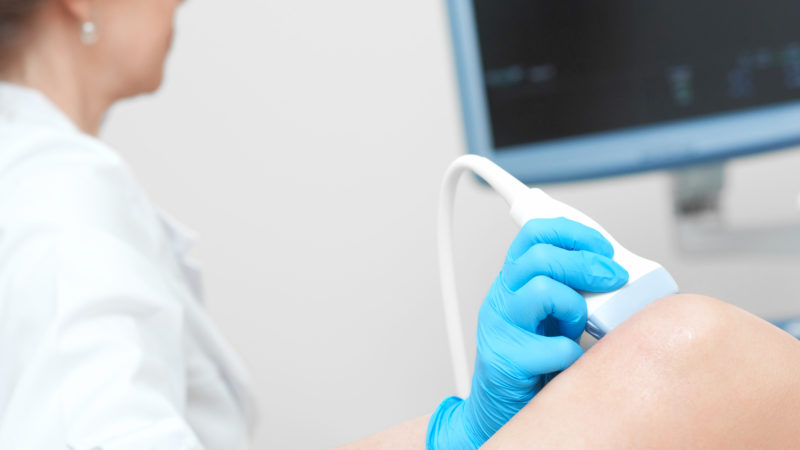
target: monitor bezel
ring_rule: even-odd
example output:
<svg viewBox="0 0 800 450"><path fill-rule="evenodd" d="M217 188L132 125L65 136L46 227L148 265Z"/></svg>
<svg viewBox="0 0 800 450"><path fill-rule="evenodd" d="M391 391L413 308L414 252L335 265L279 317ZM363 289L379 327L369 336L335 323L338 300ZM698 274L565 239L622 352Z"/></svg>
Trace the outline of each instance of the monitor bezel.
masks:
<svg viewBox="0 0 800 450"><path fill-rule="evenodd" d="M679 167L790 147L800 143L800 100L729 112L534 143L519 145L498 150L494 148L473 4L473 0L448 0L448 9L465 135L469 152L490 158L527 184L573 181Z"/></svg>

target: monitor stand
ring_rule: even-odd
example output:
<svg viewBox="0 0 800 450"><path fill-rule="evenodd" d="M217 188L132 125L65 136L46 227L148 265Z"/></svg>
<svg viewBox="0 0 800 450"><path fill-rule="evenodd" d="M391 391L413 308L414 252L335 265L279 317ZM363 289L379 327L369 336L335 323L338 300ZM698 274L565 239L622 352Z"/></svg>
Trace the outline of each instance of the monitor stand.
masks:
<svg viewBox="0 0 800 450"><path fill-rule="evenodd" d="M746 253L793 254L800 253L800 223L784 225L759 227L734 227L727 223L722 213L720 199L724 184L724 162L717 162L673 171L673 190L676 236L680 251L695 256L717 256L721 254L737 254Z"/></svg>
<svg viewBox="0 0 800 450"><path fill-rule="evenodd" d="M724 162L673 171L673 186L676 232L679 249L685 254L696 257L732 254L767 254L791 256L800 252L800 224L785 225L765 227L733 227L726 223L721 210L720 198L724 185ZM800 317L787 317L777 320L772 320L772 323L800 340Z"/></svg>

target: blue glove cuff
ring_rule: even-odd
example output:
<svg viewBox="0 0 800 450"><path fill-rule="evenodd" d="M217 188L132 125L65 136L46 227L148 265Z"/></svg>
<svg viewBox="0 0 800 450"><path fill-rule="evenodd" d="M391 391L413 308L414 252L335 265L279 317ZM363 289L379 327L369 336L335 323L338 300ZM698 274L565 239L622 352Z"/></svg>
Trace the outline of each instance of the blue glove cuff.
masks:
<svg viewBox="0 0 800 450"><path fill-rule="evenodd" d="M464 402L461 398L453 396L444 400L433 414L429 422L427 431L426 446L426 450L446 450L455 449L462 450L478 449L482 443L477 443L469 437L465 427L463 414Z"/></svg>

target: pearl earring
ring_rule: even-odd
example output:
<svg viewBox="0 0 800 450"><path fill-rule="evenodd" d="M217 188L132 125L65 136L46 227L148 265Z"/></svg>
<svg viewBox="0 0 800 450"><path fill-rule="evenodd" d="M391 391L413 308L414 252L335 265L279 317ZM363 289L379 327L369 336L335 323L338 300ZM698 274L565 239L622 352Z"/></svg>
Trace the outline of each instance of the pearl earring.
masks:
<svg viewBox="0 0 800 450"><path fill-rule="evenodd" d="M98 39L97 28L94 22L90 21L86 21L81 24L81 42L86 45L91 45L96 43Z"/></svg>

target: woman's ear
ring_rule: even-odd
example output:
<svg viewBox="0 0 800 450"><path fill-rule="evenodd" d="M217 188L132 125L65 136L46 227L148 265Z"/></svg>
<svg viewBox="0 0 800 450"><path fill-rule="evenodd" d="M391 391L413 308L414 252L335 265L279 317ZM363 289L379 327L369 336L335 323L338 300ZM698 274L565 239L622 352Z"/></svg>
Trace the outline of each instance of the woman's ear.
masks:
<svg viewBox="0 0 800 450"><path fill-rule="evenodd" d="M89 22L94 20L93 13L93 2L90 0L57 0L64 8L67 13L73 17L79 23Z"/></svg>

